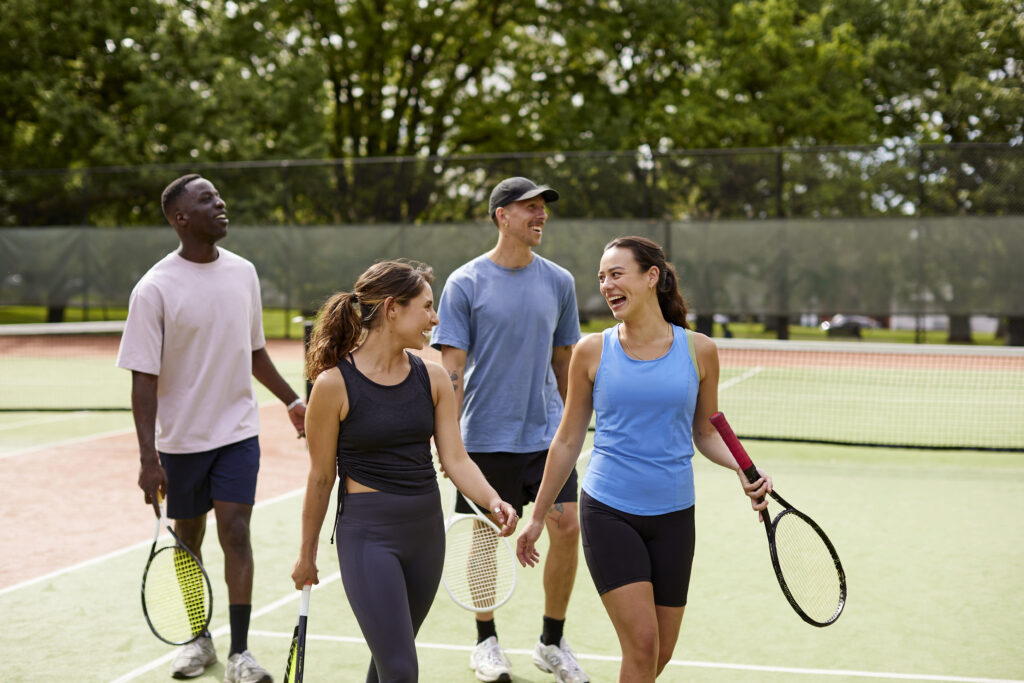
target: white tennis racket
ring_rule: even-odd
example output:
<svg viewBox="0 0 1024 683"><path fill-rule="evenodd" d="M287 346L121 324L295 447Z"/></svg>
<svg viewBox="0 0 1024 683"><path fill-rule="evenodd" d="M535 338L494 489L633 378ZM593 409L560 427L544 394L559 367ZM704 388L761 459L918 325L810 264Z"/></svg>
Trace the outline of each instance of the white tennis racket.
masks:
<svg viewBox="0 0 1024 683"><path fill-rule="evenodd" d="M501 606L511 598L517 584L517 568L514 550L508 538L499 536L500 528L479 510L476 504L467 497L463 497L474 512L470 514L456 512L458 493L455 485L451 482L449 513L446 525L446 547L444 568L442 578L445 589L457 605L472 612L489 612Z"/></svg>

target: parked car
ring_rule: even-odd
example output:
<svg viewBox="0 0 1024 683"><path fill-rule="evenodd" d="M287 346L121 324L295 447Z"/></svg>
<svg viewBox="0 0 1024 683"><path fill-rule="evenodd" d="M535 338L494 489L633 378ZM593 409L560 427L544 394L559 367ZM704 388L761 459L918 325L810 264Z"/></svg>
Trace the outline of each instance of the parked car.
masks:
<svg viewBox="0 0 1024 683"><path fill-rule="evenodd" d="M867 316L857 315L850 315L836 314L829 319L820 323L820 327L825 331L829 337L838 336L844 336L860 338L862 329L878 329L882 327L881 323L874 319Z"/></svg>

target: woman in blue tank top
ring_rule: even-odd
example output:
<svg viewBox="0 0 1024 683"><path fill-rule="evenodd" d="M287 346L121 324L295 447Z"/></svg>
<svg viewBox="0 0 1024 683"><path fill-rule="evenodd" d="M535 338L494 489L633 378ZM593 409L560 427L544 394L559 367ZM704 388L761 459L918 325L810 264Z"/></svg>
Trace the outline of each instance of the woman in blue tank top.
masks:
<svg viewBox="0 0 1024 683"><path fill-rule="evenodd" d="M710 339L687 329L685 303L679 291L676 273L658 245L644 237L623 237L606 244L598 273L602 294L619 324L601 334L589 334L575 347L570 364L567 403L557 432L551 444L545 472L529 524L518 537L517 552L522 564L533 566L539 557L534 545L543 529L543 514L573 468L583 445L592 414L596 411L596 430L591 460L583 480L580 507L584 552L591 575L619 637L622 656L619 680L654 681L671 658L678 636L686 602L694 545L694 492L691 462L695 447L711 461L735 471L755 511L767 505L755 501L771 490L771 479L763 471L761 480L750 485L709 420L716 410L719 367L716 347Z"/></svg>
<svg viewBox="0 0 1024 683"><path fill-rule="evenodd" d="M402 261L385 261L374 265L361 275L351 292L335 294L321 307L307 358L307 375L314 383L304 421L311 463L303 507L300 553L292 574L296 588L318 583L316 548L336 476L341 478L338 515L335 522L339 563L346 595L372 654L367 683L417 681L418 669L414 638L432 603L440 581L445 545L441 503L430 446L433 437L442 467L462 493L493 513L505 536L514 530L517 520L514 507L501 499L466 453L461 437L452 384L442 365L424 361L406 350L424 348L438 319L433 304L430 268Z"/></svg>

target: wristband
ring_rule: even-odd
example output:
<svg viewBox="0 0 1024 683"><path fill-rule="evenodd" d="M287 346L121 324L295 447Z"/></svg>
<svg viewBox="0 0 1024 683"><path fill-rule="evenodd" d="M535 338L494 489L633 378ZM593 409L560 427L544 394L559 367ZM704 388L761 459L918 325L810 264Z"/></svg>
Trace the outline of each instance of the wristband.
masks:
<svg viewBox="0 0 1024 683"><path fill-rule="evenodd" d="M301 397L297 397L297 398L287 405L287 410L289 412L299 405L304 405L304 401Z"/></svg>

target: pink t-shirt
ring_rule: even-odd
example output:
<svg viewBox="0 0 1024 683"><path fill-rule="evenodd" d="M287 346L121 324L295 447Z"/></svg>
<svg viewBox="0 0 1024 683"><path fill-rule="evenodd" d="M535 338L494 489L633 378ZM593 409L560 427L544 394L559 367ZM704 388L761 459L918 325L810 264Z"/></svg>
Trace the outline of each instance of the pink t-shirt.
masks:
<svg viewBox="0 0 1024 683"><path fill-rule="evenodd" d="M223 248L218 248L219 257L211 263L193 263L172 252L152 267L138 282L130 297L129 312L116 363L120 368L158 375L158 402L156 424L156 447L166 453L191 453L214 449L259 434L258 409L252 385L252 352L265 347L259 281L253 264Z"/></svg>

